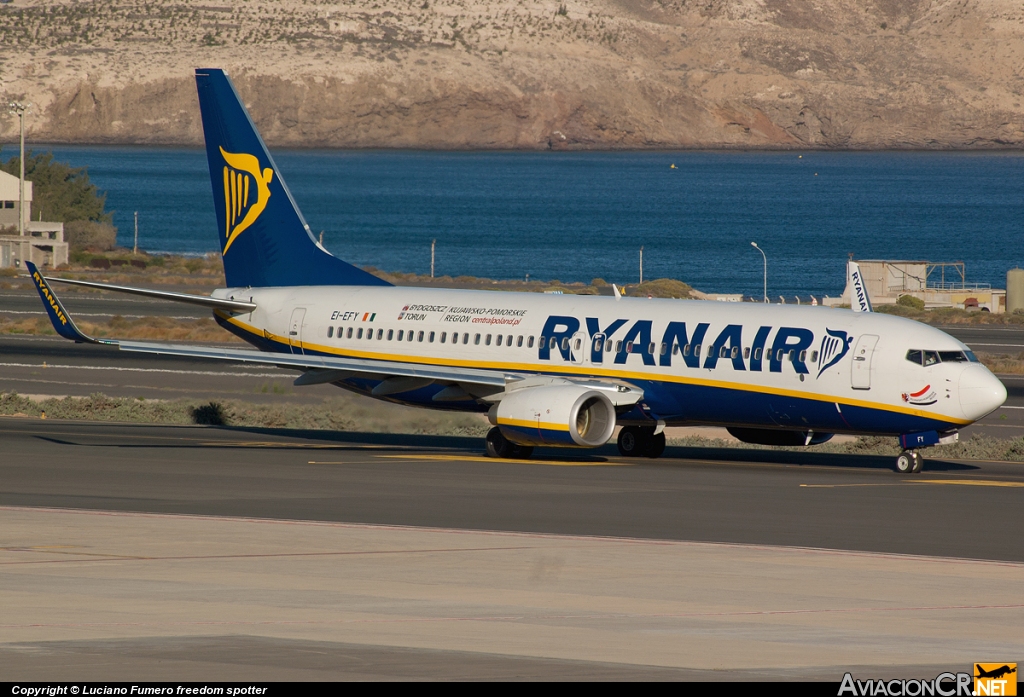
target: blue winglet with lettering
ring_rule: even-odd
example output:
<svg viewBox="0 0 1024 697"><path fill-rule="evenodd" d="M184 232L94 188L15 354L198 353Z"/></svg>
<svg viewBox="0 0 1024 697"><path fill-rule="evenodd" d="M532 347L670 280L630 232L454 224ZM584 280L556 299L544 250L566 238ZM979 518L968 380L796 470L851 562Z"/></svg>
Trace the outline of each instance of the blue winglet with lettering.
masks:
<svg viewBox="0 0 1024 697"><path fill-rule="evenodd" d="M88 336L79 330L49 285L33 263L26 261L26 266L43 302L45 308L56 332L63 337L81 343L116 344L116 341L99 340Z"/></svg>

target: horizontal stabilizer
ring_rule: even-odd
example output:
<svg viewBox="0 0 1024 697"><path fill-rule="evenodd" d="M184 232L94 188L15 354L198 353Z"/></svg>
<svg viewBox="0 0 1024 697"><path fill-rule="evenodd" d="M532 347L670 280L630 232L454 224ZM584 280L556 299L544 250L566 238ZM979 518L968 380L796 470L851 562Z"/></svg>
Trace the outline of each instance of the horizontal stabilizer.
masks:
<svg viewBox="0 0 1024 697"><path fill-rule="evenodd" d="M191 304L233 312L244 313L252 312L257 307L255 303L172 292L121 286L79 280L45 277L45 281L75 285L154 298L176 302Z"/></svg>

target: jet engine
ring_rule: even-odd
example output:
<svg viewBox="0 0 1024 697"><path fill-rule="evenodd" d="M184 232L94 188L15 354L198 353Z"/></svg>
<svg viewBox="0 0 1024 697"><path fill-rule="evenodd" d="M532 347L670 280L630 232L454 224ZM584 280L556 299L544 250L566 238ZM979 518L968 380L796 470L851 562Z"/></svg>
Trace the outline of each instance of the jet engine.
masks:
<svg viewBox="0 0 1024 697"><path fill-rule="evenodd" d="M774 446L805 446L821 444L831 439L834 434L830 433L819 433L811 431L798 431L786 430L728 427L727 430L732 436L745 443Z"/></svg>
<svg viewBox="0 0 1024 697"><path fill-rule="evenodd" d="M542 445L572 447L597 447L606 443L612 436L616 422L616 410L610 398L601 391L578 385L562 384L546 386L535 386L511 391L491 410L489 417L507 439L519 445Z"/></svg>

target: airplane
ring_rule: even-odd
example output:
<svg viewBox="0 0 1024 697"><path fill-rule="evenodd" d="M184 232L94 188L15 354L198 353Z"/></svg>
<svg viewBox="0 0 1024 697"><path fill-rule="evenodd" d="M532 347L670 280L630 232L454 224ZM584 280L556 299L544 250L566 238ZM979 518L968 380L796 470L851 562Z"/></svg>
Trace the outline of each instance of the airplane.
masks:
<svg viewBox="0 0 1024 697"><path fill-rule="evenodd" d="M923 470L919 449L957 440L959 430L998 408L1007 398L1004 386L963 343L935 328L903 318L872 312L866 294L852 309L625 297L615 288L614 296L587 296L397 287L332 255L314 237L229 77L221 69L196 69L196 79L227 287L201 296L42 276L34 264L27 265L57 333L70 340L111 345L122 351L272 365L300 371L294 385L329 384L396 404L486 414L492 426L486 437L486 453L496 458L528 458L536 445L594 449L609 442L618 426L617 447L622 456L656 458L664 452L666 426L721 425L742 442L778 446L808 446L825 442L836 433L898 437L902 449L894 468L904 474ZM81 333L51 287L55 281L209 307L217 324L259 350L98 339Z"/></svg>
<svg viewBox="0 0 1024 697"><path fill-rule="evenodd" d="M976 678L989 678L998 679L1010 674L1017 672L1016 667L1010 667L1009 665L1005 665L990 671L986 671L976 664Z"/></svg>

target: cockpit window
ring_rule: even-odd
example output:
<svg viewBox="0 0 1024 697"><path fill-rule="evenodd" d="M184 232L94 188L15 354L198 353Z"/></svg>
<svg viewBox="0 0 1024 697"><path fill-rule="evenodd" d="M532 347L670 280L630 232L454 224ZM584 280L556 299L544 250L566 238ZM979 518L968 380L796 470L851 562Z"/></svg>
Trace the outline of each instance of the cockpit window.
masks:
<svg viewBox="0 0 1024 697"><path fill-rule="evenodd" d="M970 351L929 351L925 350L911 349L906 353L906 360L917 365L929 366L937 364L941 362L946 363L969 362L978 362L977 357Z"/></svg>

